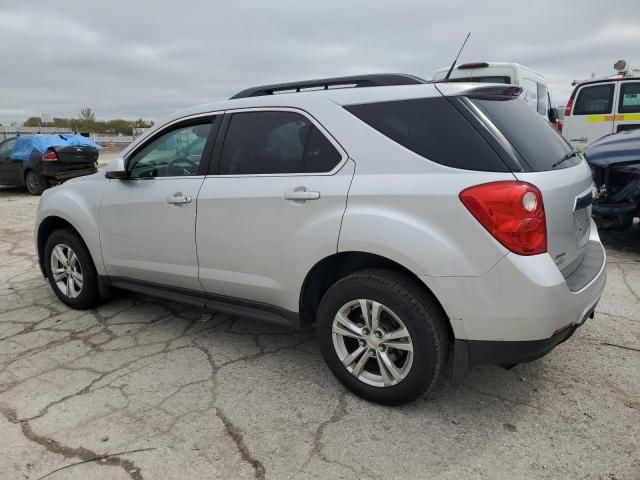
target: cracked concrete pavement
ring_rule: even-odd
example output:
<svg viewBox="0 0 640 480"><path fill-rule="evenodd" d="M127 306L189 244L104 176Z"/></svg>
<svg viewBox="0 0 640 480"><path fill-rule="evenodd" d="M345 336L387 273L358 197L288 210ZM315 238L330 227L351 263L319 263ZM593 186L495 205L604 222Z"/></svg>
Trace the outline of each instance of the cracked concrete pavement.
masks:
<svg viewBox="0 0 640 480"><path fill-rule="evenodd" d="M570 340L543 359L508 371L494 366L472 370L458 386L443 378L429 395L406 407L388 408L367 403L345 391L324 365L312 335L126 293L91 311L71 311L57 300L38 270L32 238L35 213L39 199L15 189L0 189L0 479L206 479L217 478L280 479L345 478L640 479L640 227L626 234L606 235L609 284L595 315Z"/></svg>

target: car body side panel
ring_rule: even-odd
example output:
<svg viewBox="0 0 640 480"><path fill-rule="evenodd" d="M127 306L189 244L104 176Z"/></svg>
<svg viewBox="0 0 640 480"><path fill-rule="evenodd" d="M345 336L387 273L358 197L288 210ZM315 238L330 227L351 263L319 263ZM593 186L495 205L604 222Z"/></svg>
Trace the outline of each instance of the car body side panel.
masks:
<svg viewBox="0 0 640 480"><path fill-rule="evenodd" d="M92 175L77 178L66 182L65 187L56 187L45 191L41 198L37 215L36 226L36 239L38 228L42 221L49 217L59 217L71 224L78 232L88 247L98 274L105 276L106 272L102 260L99 231L100 203L105 184L103 174L97 173Z"/></svg>
<svg viewBox="0 0 640 480"><path fill-rule="evenodd" d="M457 193L470 186L498 180L514 180L510 173L471 172L449 169L449 173L419 173L390 175L355 175L352 185L340 235L339 252L360 251L383 256L399 263L418 275L439 276L477 276L486 272L506 254L507 250L490 235L460 202ZM382 183L386 195L379 195Z"/></svg>
<svg viewBox="0 0 640 480"><path fill-rule="evenodd" d="M346 204L348 191L354 172L354 162L348 159L341 169L333 175L278 175L207 176L198 197L198 209L196 238L200 280L205 292L270 304L294 312L299 310L300 293L305 277L314 265L324 258L336 253L339 230ZM320 192L320 199L303 202L284 200L284 192L304 186L309 190Z"/></svg>

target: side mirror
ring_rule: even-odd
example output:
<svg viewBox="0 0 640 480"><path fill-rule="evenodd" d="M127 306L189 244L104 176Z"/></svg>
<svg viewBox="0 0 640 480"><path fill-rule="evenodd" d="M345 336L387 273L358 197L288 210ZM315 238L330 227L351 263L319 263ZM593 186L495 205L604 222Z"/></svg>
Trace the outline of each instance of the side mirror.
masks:
<svg viewBox="0 0 640 480"><path fill-rule="evenodd" d="M116 170L114 171L107 171L104 176L108 179L124 180L130 177L127 171L124 171Z"/></svg>
<svg viewBox="0 0 640 480"><path fill-rule="evenodd" d="M555 108L550 108L548 111L548 118L551 123L554 124L557 122L557 114Z"/></svg>

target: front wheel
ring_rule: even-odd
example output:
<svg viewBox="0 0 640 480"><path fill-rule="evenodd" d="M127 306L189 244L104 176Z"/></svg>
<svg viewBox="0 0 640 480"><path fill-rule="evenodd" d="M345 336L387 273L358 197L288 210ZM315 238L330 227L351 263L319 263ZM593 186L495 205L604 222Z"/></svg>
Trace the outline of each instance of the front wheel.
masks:
<svg viewBox="0 0 640 480"><path fill-rule="evenodd" d="M47 187L47 182L45 178L41 175L31 170L26 173L25 180L25 185L28 192L32 195L40 195Z"/></svg>
<svg viewBox="0 0 640 480"><path fill-rule="evenodd" d="M47 240L44 250L44 261L46 273L51 287L58 298L69 307L76 309L86 309L95 307L101 303L101 299L98 284L98 276L90 254L84 243L76 233L70 230L63 229L54 231Z"/></svg>
<svg viewBox="0 0 640 480"><path fill-rule="evenodd" d="M399 405L413 400L427 392L433 385L443 370L448 342L445 326L446 317L433 298L407 277L392 271L372 269L354 273L340 280L326 292L319 307L317 321L317 334L323 357L334 374L347 388L367 400L388 405Z"/></svg>

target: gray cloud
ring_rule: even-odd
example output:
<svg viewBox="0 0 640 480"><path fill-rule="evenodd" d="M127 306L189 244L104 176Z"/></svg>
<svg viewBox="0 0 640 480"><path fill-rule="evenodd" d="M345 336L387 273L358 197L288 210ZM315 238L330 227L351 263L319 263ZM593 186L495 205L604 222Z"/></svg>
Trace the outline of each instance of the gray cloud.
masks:
<svg viewBox="0 0 640 480"><path fill-rule="evenodd" d="M467 30L473 33L460 61L514 61L531 67L549 78L555 103L563 104L571 91L570 80L612 73L612 64L621 57L640 68L640 58L634 57L640 38L640 2L633 0L615 2L543 1L520 3L495 0L480 2L442 2L353 0L244 2L135 0L130 2L57 0L4 3L0 6L0 123L23 120L44 111L59 116L77 115L82 107L91 106L100 118L126 117L156 119L182 107L227 97L246 87L257 84L327 76L396 70L429 78L434 69L450 64Z"/></svg>

